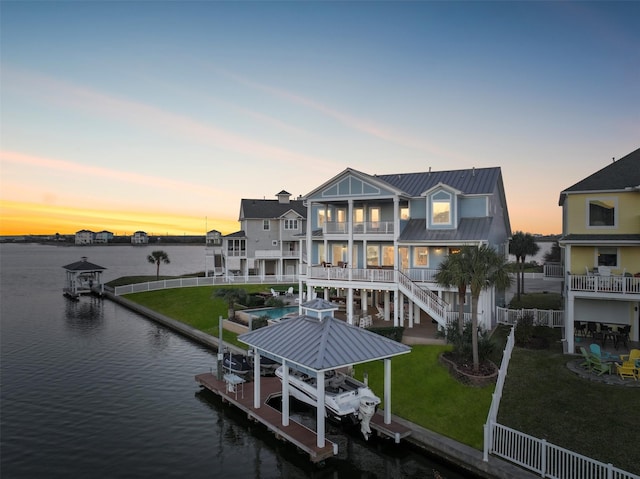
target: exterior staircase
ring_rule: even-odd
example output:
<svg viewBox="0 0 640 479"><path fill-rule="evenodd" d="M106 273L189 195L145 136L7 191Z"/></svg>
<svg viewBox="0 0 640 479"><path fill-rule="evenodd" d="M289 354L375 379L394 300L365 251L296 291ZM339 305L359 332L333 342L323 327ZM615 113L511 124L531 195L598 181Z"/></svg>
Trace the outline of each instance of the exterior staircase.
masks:
<svg viewBox="0 0 640 479"><path fill-rule="evenodd" d="M450 308L450 305L433 292L418 285L398 269L397 273L398 285L399 290L433 318L441 326L446 328L447 320L447 312Z"/></svg>

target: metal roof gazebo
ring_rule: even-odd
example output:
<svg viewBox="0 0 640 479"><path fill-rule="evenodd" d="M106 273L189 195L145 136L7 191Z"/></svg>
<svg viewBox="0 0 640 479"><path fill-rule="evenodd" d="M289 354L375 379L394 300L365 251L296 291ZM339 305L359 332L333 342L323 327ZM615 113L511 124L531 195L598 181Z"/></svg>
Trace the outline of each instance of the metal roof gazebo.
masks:
<svg viewBox="0 0 640 479"><path fill-rule="evenodd" d="M80 294L92 294L93 288L102 287L101 281L101 274L107 268L88 262L86 256L82 256L81 260L62 267L66 270L65 286L63 290L64 295L77 300Z"/></svg>
<svg viewBox="0 0 640 479"><path fill-rule="evenodd" d="M254 366L254 408L260 408L260 357L264 356L282 363L284 371L282 383L282 426L289 425L289 386L288 381L289 367L317 377L317 406L316 410L317 430L317 447L325 447L325 423L324 376L327 371L375 360L384 360L384 424L391 424L391 358L411 351L410 347L362 328L355 327L333 317L333 312L339 308L335 304L319 298L302 304L303 315L284 320L274 325L258 329L238 336L238 340L252 347L255 351Z"/></svg>

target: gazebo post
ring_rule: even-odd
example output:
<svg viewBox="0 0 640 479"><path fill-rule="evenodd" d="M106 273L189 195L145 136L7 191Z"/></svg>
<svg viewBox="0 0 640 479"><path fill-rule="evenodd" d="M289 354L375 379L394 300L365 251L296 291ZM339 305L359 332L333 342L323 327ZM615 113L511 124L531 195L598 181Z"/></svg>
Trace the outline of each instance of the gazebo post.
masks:
<svg viewBox="0 0 640 479"><path fill-rule="evenodd" d="M282 365L283 369L282 388L282 426L288 426L289 424L290 403L289 396L289 367L286 361L283 358Z"/></svg>
<svg viewBox="0 0 640 479"><path fill-rule="evenodd" d="M318 371L316 380L317 398L317 447L321 448L325 447L325 382L324 384L325 375L324 371Z"/></svg>
<svg viewBox="0 0 640 479"><path fill-rule="evenodd" d="M384 361L384 424L391 424L391 358L385 358Z"/></svg>
<svg viewBox="0 0 640 479"><path fill-rule="evenodd" d="M260 408L260 388L261 384L260 367L260 351L254 347L254 406L255 410Z"/></svg>

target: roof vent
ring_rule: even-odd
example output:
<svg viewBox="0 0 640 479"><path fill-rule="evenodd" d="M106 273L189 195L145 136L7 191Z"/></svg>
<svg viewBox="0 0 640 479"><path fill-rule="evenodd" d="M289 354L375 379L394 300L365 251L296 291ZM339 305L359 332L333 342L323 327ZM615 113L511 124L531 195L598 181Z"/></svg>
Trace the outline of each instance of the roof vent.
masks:
<svg viewBox="0 0 640 479"><path fill-rule="evenodd" d="M472 170L472 176L475 177L475 167L473 167Z"/></svg>

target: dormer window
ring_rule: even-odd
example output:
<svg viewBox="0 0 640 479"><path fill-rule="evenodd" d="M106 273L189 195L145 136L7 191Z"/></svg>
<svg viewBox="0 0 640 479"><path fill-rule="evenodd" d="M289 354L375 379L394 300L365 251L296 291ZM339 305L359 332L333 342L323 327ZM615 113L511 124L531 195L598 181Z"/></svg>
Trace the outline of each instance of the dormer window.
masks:
<svg viewBox="0 0 640 479"><path fill-rule="evenodd" d="M440 191L432 196L431 201L431 221L432 225L452 225L452 199L450 194L444 191Z"/></svg>

